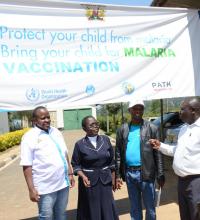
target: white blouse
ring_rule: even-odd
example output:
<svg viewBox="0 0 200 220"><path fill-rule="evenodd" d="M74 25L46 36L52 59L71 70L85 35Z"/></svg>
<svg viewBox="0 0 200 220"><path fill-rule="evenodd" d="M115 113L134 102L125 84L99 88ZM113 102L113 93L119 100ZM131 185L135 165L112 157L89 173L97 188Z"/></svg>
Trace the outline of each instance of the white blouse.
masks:
<svg viewBox="0 0 200 220"><path fill-rule="evenodd" d="M88 136L89 139L93 146L96 148L97 144L97 136L90 137Z"/></svg>

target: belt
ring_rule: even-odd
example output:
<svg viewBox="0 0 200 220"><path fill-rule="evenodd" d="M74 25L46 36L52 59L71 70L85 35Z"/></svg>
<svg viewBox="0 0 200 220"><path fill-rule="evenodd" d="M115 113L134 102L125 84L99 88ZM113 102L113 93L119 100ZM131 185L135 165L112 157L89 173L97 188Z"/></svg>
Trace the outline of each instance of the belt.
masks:
<svg viewBox="0 0 200 220"><path fill-rule="evenodd" d="M196 178L200 177L200 174L193 174L195 175L191 175L183 176L184 177L179 176L179 179L183 180Z"/></svg>
<svg viewBox="0 0 200 220"><path fill-rule="evenodd" d="M141 170L141 166L129 166L125 168L130 171L134 171Z"/></svg>
<svg viewBox="0 0 200 220"><path fill-rule="evenodd" d="M81 169L86 172L94 172L96 170L104 170L109 169L109 166L106 166L106 167L95 169L83 169L85 168Z"/></svg>

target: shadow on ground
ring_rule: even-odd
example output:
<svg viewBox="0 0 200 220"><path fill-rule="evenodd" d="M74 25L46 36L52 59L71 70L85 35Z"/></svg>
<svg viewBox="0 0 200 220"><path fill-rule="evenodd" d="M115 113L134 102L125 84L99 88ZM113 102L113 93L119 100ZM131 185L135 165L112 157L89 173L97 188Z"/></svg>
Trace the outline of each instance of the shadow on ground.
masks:
<svg viewBox="0 0 200 220"><path fill-rule="evenodd" d="M162 190L160 204L160 206L165 205L172 203L177 203L178 205L177 198L177 176L175 175L173 170L172 167L173 158L172 157L164 156L165 174L166 181L163 189ZM123 198L125 199L120 199L116 200L116 205L118 212L119 215L123 215L129 213L130 209L129 199L127 198Z"/></svg>
<svg viewBox="0 0 200 220"><path fill-rule="evenodd" d="M172 166L172 158L168 157L165 156L164 159L165 165L165 169L166 183L162 191L161 198L160 206L165 205L171 203L177 203L177 178L173 171ZM116 207L118 211L119 216L122 215L129 213L130 207L128 198L122 198L124 199L119 199L115 201L116 203ZM72 220L76 220L76 209L72 209L74 210L69 210L67 211L67 215L68 219ZM30 218L20 219L21 220L36 220L39 218L35 217Z"/></svg>
<svg viewBox="0 0 200 220"><path fill-rule="evenodd" d="M71 220L76 220L76 209L72 209L74 210L68 210L67 213L67 218ZM25 218L19 220L38 220L38 217L33 217L29 218Z"/></svg>
<svg viewBox="0 0 200 220"><path fill-rule="evenodd" d="M177 194L177 180L178 180L176 175L175 175L172 167L173 159L172 157L164 156L165 172L165 177L166 179L164 187L162 191L161 197L161 201L160 205L165 205L171 203L177 203L178 205Z"/></svg>

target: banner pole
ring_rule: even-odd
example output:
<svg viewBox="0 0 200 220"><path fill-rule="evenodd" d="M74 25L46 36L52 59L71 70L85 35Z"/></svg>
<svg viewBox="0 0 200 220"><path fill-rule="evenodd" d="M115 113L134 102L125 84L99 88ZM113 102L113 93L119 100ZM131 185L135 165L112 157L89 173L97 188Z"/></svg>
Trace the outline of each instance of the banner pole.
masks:
<svg viewBox="0 0 200 220"><path fill-rule="evenodd" d="M163 122L163 99L160 99L160 110L161 118L160 129L161 133L160 134L161 140L163 143L164 139L164 135Z"/></svg>

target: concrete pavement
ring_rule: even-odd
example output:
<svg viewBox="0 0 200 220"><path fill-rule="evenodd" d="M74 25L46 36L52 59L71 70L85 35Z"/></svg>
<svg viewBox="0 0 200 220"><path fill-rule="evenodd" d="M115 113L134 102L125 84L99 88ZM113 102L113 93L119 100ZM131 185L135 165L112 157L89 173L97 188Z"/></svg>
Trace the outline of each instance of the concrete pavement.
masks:
<svg viewBox="0 0 200 220"><path fill-rule="evenodd" d="M0 194L0 220L37 220L37 205L29 200L28 192L26 184L23 176L22 169L19 165L19 147L17 146L5 152L0 154L0 181L1 185ZM180 220L179 216L177 203L176 188L176 178L171 168L171 158L165 158L166 168L166 177L167 181L162 193L160 206L157 210L157 220ZM114 193L116 204L119 214L121 220L129 220L129 203L125 183L121 190ZM77 197L77 177L76 180L76 186L70 190L69 201L67 209L68 217L69 220L75 220L76 213ZM65 131L63 132L67 145L69 149L70 158L72 153L75 141L82 137L84 134L84 132L80 130L74 131Z"/></svg>
<svg viewBox="0 0 200 220"><path fill-rule="evenodd" d="M19 157L19 146L14 146L16 147L11 148L6 151L2 152L0 152L0 171L2 170L16 159Z"/></svg>

